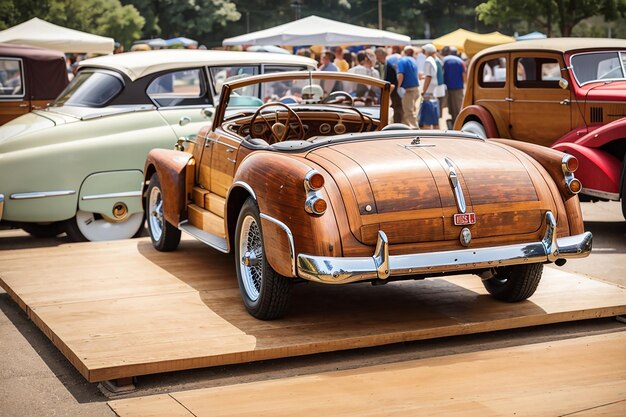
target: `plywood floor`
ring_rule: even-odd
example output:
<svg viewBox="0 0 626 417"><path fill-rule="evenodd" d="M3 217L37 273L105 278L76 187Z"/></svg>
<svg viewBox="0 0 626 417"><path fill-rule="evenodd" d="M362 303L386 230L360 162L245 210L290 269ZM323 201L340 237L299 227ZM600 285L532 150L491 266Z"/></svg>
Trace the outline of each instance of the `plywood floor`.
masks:
<svg viewBox="0 0 626 417"><path fill-rule="evenodd" d="M88 381L94 382L164 372L378 345L424 339L626 314L626 289L547 267L537 293L528 301L512 305L495 301L486 294L478 277L468 275L414 282L398 282L376 287L366 284L343 286L304 284L294 287L292 307L285 319L269 322L258 321L247 314L241 303L235 277L233 258L219 253L192 239L183 241L179 250L171 253L160 253L153 249L149 239L142 239L112 242L70 244L52 247L0 251L0 284Z"/></svg>
<svg viewBox="0 0 626 417"><path fill-rule="evenodd" d="M368 416L461 416L465 417L504 416L626 416L626 331L617 333L403 362L357 369L205 389L109 402L110 407L121 417L154 416L216 417L237 416L361 417Z"/></svg>

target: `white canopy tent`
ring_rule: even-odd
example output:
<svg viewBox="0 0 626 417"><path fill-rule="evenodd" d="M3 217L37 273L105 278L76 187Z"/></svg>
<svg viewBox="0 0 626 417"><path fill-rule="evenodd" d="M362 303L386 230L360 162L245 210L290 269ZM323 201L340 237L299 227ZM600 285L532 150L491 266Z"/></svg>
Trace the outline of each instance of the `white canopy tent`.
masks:
<svg viewBox="0 0 626 417"><path fill-rule="evenodd" d="M223 46L242 45L345 45L351 44L382 45L405 45L410 43L410 37L391 32L363 27L314 16L310 16L295 21L267 29L223 40Z"/></svg>
<svg viewBox="0 0 626 417"><path fill-rule="evenodd" d="M32 19L0 32L0 43L22 44L40 47L60 51L66 53L92 53L107 54L112 52L114 47L114 42L113 38L105 37L91 34L67 28L53 24L35 17Z"/></svg>

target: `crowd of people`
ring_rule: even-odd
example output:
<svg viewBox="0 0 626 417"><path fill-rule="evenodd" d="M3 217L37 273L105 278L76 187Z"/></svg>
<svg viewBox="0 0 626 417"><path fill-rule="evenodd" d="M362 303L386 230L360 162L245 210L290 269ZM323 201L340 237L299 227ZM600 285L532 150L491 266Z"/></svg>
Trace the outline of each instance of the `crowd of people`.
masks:
<svg viewBox="0 0 626 417"><path fill-rule="evenodd" d="M406 124L412 128L439 129L443 113L443 109L447 107L450 118L444 121L444 127L451 128L462 107L463 93L466 74L466 64L454 46L447 46L439 50L432 44L426 44L421 47L407 46L403 48L396 46L388 48L365 48L355 52L339 47L323 50L317 54L309 48L299 48L297 54L318 59L320 71L342 71L380 78L389 82L394 86L391 96L391 104L393 111L393 122ZM342 90L342 85L325 86L327 92Z"/></svg>

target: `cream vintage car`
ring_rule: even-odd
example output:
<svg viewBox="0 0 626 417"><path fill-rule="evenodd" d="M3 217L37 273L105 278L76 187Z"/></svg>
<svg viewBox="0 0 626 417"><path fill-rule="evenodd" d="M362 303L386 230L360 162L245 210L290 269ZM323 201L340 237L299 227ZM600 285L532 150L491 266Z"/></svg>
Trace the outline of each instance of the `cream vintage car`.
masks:
<svg viewBox="0 0 626 417"><path fill-rule="evenodd" d="M315 68L316 62L307 58L281 54L188 50L161 50L104 56L80 62L78 72L70 84L47 109L33 111L0 127L0 220L2 225L22 228L36 236L54 236L65 231L74 241L130 238L143 230L144 221L141 197L144 161L149 150L155 148L171 148L179 138L194 138L200 129L211 121L222 83L230 79L264 73Z"/></svg>
<svg viewBox="0 0 626 417"><path fill-rule="evenodd" d="M145 206L149 233L156 250L176 250L183 230L219 251L234 253L235 268L243 303L250 314L261 319L278 318L287 311L291 284L300 279L333 285L364 281L381 284L400 279L416 279L469 272L478 275L488 291L498 299L514 303L532 296L541 278L543 263L562 265L568 258L586 257L591 249L592 234L584 231L577 193L582 186L575 176L577 158L540 146L507 140L486 140L470 133L410 130L406 125L389 124L390 83L344 72L301 72L254 76L224 84L214 123L202 129L185 151L160 149L150 151L145 168ZM345 91L328 92L340 82Z"/></svg>

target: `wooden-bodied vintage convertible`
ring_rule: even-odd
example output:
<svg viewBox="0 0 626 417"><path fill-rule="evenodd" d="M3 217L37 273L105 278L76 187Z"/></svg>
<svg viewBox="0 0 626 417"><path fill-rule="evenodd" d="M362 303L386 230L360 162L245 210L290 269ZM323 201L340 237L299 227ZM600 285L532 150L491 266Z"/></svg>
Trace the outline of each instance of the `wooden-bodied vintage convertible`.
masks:
<svg viewBox="0 0 626 417"><path fill-rule="evenodd" d="M193 142L180 139L177 150L154 149L146 159L144 200L150 236L156 249L169 252L179 245L181 229L218 250L235 254L235 268L244 305L250 314L261 319L277 318L287 311L291 284L298 279L333 284L367 281L382 283L398 279L419 279L447 274L472 273L479 275L489 293L502 301L515 302L531 297L539 283L544 263L563 264L566 259L588 256L593 236L584 230L577 192L583 187L574 175L578 160L561 152L527 143L505 140L486 140L470 133L411 130L405 125L388 124L390 84L376 79L344 73L316 72L295 72L248 77L224 85L213 125L202 130Z"/></svg>

